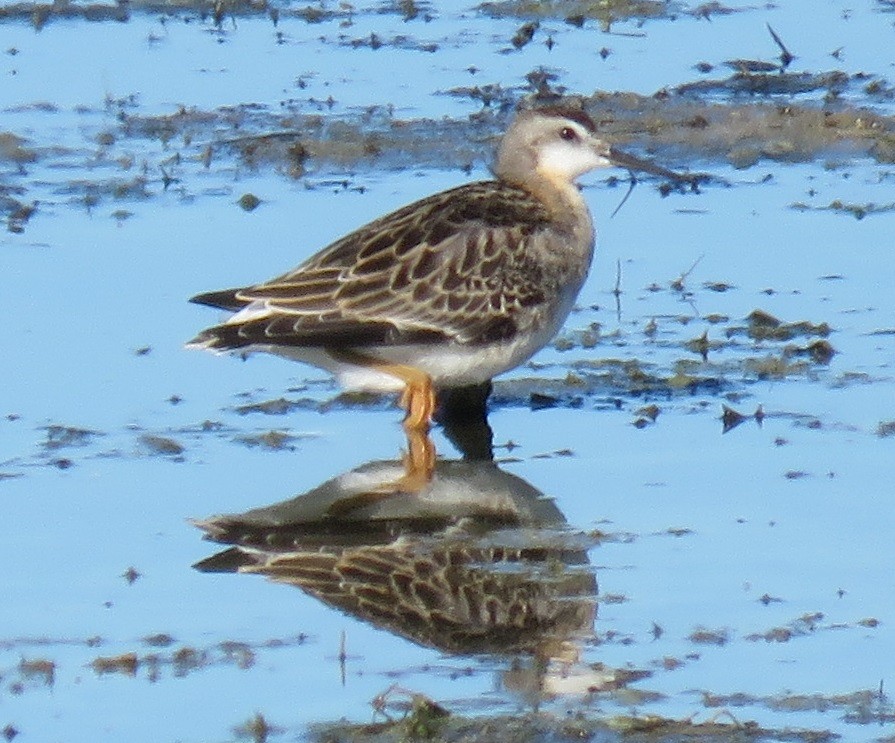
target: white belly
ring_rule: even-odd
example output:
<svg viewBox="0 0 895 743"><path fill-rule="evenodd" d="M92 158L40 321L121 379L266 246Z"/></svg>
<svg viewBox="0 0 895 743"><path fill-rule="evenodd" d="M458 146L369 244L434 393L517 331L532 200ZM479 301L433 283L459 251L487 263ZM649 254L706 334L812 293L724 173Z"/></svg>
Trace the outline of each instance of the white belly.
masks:
<svg viewBox="0 0 895 743"><path fill-rule="evenodd" d="M551 317L552 322L543 323L537 331L496 343L478 345L454 343L372 347L349 349L359 355L389 364L409 366L422 371L430 376L436 388L458 387L482 383L525 362L550 341L558 331L571 308L574 299L573 295ZM399 378L377 369L351 363L335 358L323 348L291 347L255 345L247 350L266 352L310 364L333 374L344 389L353 391L390 392L403 390L404 382Z"/></svg>
<svg viewBox="0 0 895 743"><path fill-rule="evenodd" d="M471 346L462 344L389 346L385 347L356 349L358 354L386 363L413 367L428 374L437 388L456 387L482 383L525 362L552 337L552 333L542 342L531 342L536 339L516 339L497 344ZM400 378L374 368L347 363L336 358L320 348L291 348L264 346L252 346L251 350L264 351L322 368L335 376L340 386L349 391L392 392L403 390L404 383Z"/></svg>
<svg viewBox="0 0 895 743"><path fill-rule="evenodd" d="M480 384L525 362L552 339L560 328L571 310L579 287L569 287L552 310L533 319L531 331L503 341L487 344L440 343L354 348L343 350L384 363L413 367L428 374L437 389ZM241 351L261 351L310 364L332 373L343 388L354 391L391 392L403 390L404 383L400 378L378 369L346 362L318 347L295 347L258 344ZM252 318L244 310L231 318L229 323Z"/></svg>

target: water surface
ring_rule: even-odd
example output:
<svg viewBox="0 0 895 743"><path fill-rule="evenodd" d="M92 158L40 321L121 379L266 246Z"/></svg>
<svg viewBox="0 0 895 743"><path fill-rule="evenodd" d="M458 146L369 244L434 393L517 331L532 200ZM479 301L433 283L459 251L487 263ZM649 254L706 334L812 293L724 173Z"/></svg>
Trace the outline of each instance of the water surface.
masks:
<svg viewBox="0 0 895 743"><path fill-rule="evenodd" d="M126 23L52 18L39 31L26 19L4 15L0 193L8 229L0 238L0 288L7 308L0 402L0 495L3 500L4 598L0 619L0 725L31 740L232 740L257 713L285 739L302 738L312 722L381 720L372 703L393 686L427 696L456 715L584 713L600 720L631 713L705 722L721 710L777 731L792 727L859 741L892 737L892 507L895 329L890 287L895 283L892 165L880 154L891 131L891 4L867 1L696 14L684 6L656 18L576 25L548 17L519 51L509 41L527 18L425 5L415 21L372 4L310 24L284 6L276 27L266 13L241 13L216 25L210 13L134 9ZM199 291L257 281L281 272L353 227L422 195L487 175L486 154L511 104L532 88L525 75L544 65L570 93L627 92L640 96L705 78L730 80L729 58L780 61L767 22L796 56L787 72L844 71L850 82L842 91L743 96L723 87L695 103L756 119L765 106L838 113L863 106L880 123L872 151L851 126L829 140L759 129L751 135L765 148L748 167L685 136L671 103L651 134L649 99L632 97L636 122L618 137L679 167L709 171L720 179L695 194L661 196L654 182L640 183L614 217L627 187L598 174L584 183L600 234L592 274L557 345L496 384L491 414L498 479L551 517L500 524L462 520L459 544L529 550L523 563L489 568L576 604L584 619L563 629L563 654L539 669L533 643L463 650L373 625L284 582L193 568L227 547L204 540L193 520L260 509L295 498L372 462L399 462L405 444L392 400L344 400L323 373L272 358L228 359L182 350L182 343L217 317L185 300ZM311 125L310 116L321 117L313 155L300 168L275 153L254 163L228 141ZM427 555L447 544L424 533L404 540ZM438 428L433 438L444 463L462 456ZM250 407L282 399L292 408L281 416ZM489 108L477 96L487 84L503 90ZM725 405L745 418L724 434ZM781 321L776 334L756 320L755 310ZM247 192L262 200L250 213L236 203ZM609 130L630 114L613 102ZM377 706L399 719L395 693ZM376 154L356 146L376 134Z"/></svg>

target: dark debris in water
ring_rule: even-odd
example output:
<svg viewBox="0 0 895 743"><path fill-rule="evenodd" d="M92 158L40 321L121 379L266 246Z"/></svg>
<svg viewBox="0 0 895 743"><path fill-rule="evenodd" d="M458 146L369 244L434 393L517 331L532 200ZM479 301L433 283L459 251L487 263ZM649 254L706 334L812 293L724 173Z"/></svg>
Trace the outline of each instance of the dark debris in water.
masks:
<svg viewBox="0 0 895 743"><path fill-rule="evenodd" d="M251 193L245 193L238 201L239 206L245 211L249 212L253 211L262 203L260 198Z"/></svg>
<svg viewBox="0 0 895 743"><path fill-rule="evenodd" d="M820 623L825 619L821 611L802 615L786 625L774 627L762 633L754 633L744 636L747 641L787 642L795 638L809 635L819 630L831 628ZM836 625L836 629L841 629L843 625Z"/></svg>
<svg viewBox="0 0 895 743"><path fill-rule="evenodd" d="M272 451L295 451L296 447L296 443L300 437L283 431L272 430L264 433L239 437L240 442L251 448L258 447Z"/></svg>
<svg viewBox="0 0 895 743"><path fill-rule="evenodd" d="M138 666L138 659L136 653L129 652L114 656L99 656L92 661L91 666L97 675L119 674L127 676L135 676Z"/></svg>
<svg viewBox="0 0 895 743"><path fill-rule="evenodd" d="M151 647L156 647L160 648L169 647L175 642L174 638L166 633L158 633L156 634L150 635L143 638L145 644Z"/></svg>
<svg viewBox="0 0 895 743"><path fill-rule="evenodd" d="M301 409L314 408L318 404L313 401L307 400L291 400L281 397L260 402L241 405L235 408L235 412L240 415L245 415L257 413L261 413L267 415L285 415L295 410Z"/></svg>
<svg viewBox="0 0 895 743"><path fill-rule="evenodd" d="M834 200L825 206L815 206L800 202L793 203L791 207L799 211L830 211L852 216L859 220L871 215L895 212L895 202L880 205L872 203L862 204L857 204L845 202L838 200Z"/></svg>
<svg viewBox="0 0 895 743"><path fill-rule="evenodd" d="M424 42L418 41L406 35L398 35L385 40L374 32L367 36L350 39L341 43L355 49L360 48L368 48L374 51L384 46L392 47L398 49L431 53L437 52L439 48L438 44L434 42Z"/></svg>
<svg viewBox="0 0 895 743"><path fill-rule="evenodd" d="M762 406L757 408L754 414L750 415L746 415L723 403L721 420L723 425L722 429L722 433L727 433L737 427L750 418L751 418L760 426L765 416Z"/></svg>
<svg viewBox="0 0 895 743"><path fill-rule="evenodd" d="M124 571L121 577L123 577L128 584L132 585L143 576L135 567L131 566Z"/></svg>
<svg viewBox="0 0 895 743"><path fill-rule="evenodd" d="M550 379L543 376L511 378L495 381L491 404L495 406L526 407L535 410L550 408L590 408L616 410L624 406L623 398L667 399L682 394L690 395L700 391L715 394L725 385L720 379L675 373L668 375L654 373L637 361L625 361L613 359L581 360L573 363L572 371L560 379Z"/></svg>
<svg viewBox="0 0 895 743"><path fill-rule="evenodd" d="M782 73L779 65L748 60L733 60L725 63L737 71L731 77L715 80L702 80L681 85L672 90L679 95L727 95L767 96L804 94L820 91L828 95L841 95L856 81L847 74L837 70L819 73L800 72Z"/></svg>
<svg viewBox="0 0 895 743"><path fill-rule="evenodd" d="M98 655L90 662L90 666L98 676L114 674L137 678L142 677L151 682L157 682L165 672L178 679L194 673L220 666L229 666L244 670L251 668L255 665L258 653L266 649L282 648L303 644L306 638L302 635L259 643L249 643L231 640L225 640L206 647L197 647L186 645L175 647L173 638L164 632L144 639L143 643L150 648L150 652L127 651L116 655Z"/></svg>
<svg viewBox="0 0 895 743"><path fill-rule="evenodd" d="M185 451L185 447L170 437L153 434L142 434L139 439L142 447L151 455L167 456L176 458L181 456Z"/></svg>
<svg viewBox="0 0 895 743"><path fill-rule="evenodd" d="M55 683L56 665L54 661L44 658L38 658L28 659L22 658L18 665L18 669L24 679L36 679L45 686L50 687Z"/></svg>
<svg viewBox="0 0 895 743"><path fill-rule="evenodd" d="M764 697L743 693L727 694L725 695L703 692L703 704L709 708L733 708L759 705L775 711L790 712L804 712L809 711L828 712L832 710L840 710L849 722L857 724L878 724L895 719L895 706L881 690L861 690L856 692L829 695L821 694L784 694ZM815 740L830 740L840 737L828 733L826 737L819 737ZM818 730L815 735L823 736Z"/></svg>
<svg viewBox="0 0 895 743"><path fill-rule="evenodd" d="M769 354L761 358L748 359L745 364L745 370L759 380L782 379L789 377L802 377L807 375L811 367L805 362L797 361L793 362L784 352L780 354Z"/></svg>
<svg viewBox="0 0 895 743"><path fill-rule="evenodd" d="M6 163L18 166L23 166L29 163L33 163L38 159L38 155L36 151L27 145L27 140L20 136L11 132L0 132L0 163ZM3 188L5 192L9 188L4 184ZM2 195L8 197L7 192Z"/></svg>
<svg viewBox="0 0 895 743"><path fill-rule="evenodd" d="M825 338L831 334L831 328L826 322L816 323L801 321L790 323L785 323L769 313L762 310L756 309L746 317L746 327L738 326L733 326L725 330L728 338L743 334L756 341L772 340L777 341L787 341L797 337L818 337Z"/></svg>
<svg viewBox="0 0 895 743"><path fill-rule="evenodd" d="M45 427L46 439L42 445L49 450L56 450L64 448L85 446L93 442L96 438L105 435L97 431L71 426L53 424Z"/></svg>
<svg viewBox="0 0 895 743"><path fill-rule="evenodd" d="M698 627L688 637L689 641L698 645L711 645L722 646L727 644L730 640L730 632L727 628L715 629L710 629L703 627Z"/></svg>

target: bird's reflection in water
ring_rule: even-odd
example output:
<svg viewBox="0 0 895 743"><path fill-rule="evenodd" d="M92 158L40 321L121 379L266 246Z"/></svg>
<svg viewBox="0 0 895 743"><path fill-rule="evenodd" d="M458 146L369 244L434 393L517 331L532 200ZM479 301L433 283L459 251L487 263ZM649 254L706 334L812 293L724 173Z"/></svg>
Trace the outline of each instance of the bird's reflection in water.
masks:
<svg viewBox="0 0 895 743"><path fill-rule="evenodd" d="M521 478L502 470L491 458L491 432L483 416L446 416L445 431L466 456L460 460L434 460L424 478L414 471L413 448L420 443L409 442L404 461L371 461L288 501L236 515L218 516L196 522L208 539L231 547L195 565L200 571L255 573L299 588L328 605L419 644L457 655L483 654L508 656L514 661L503 677L505 686L536 701L578 678L584 689L594 684L590 671L577 663L581 644L592 636L596 612L597 583L587 558L588 539L570 530L554 502Z"/></svg>

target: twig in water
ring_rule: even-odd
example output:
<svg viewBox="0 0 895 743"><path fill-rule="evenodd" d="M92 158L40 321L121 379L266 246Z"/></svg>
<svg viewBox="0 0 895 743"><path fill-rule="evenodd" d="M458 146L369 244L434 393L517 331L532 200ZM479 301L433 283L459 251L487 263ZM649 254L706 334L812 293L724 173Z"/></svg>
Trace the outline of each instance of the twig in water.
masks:
<svg viewBox="0 0 895 743"><path fill-rule="evenodd" d="M346 645L346 631L342 629L340 639L340 648L338 656L340 667L341 683L343 687L346 685L346 662L347 658Z"/></svg>
<svg viewBox="0 0 895 743"><path fill-rule="evenodd" d="M621 285L621 263L620 259L617 259L617 263L616 280L614 288L612 292L615 298L616 304L617 320L620 325L621 322L621 306L620 299L622 292L620 287Z"/></svg>
<svg viewBox="0 0 895 743"><path fill-rule="evenodd" d="M676 279L671 284L671 288L676 291L683 292L685 279L688 277L701 261L704 257L704 253L695 260L693 264Z"/></svg>
<svg viewBox="0 0 895 743"><path fill-rule="evenodd" d="M780 57L782 66L781 69L785 70L791 62L796 58L791 54L775 31L768 22L767 27L775 43L777 44L781 51Z"/></svg>
<svg viewBox="0 0 895 743"><path fill-rule="evenodd" d="M613 218L617 214L628 199L635 186L638 182L635 173L629 170L630 178L630 182L629 187L623 198L614 211L611 213L610 218Z"/></svg>

